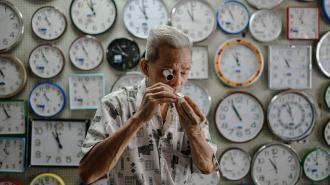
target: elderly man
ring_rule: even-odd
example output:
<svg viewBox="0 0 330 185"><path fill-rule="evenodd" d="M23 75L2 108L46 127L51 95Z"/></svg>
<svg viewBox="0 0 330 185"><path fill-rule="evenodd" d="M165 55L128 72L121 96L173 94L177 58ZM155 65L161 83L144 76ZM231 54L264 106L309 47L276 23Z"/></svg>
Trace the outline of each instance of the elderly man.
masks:
<svg viewBox="0 0 330 185"><path fill-rule="evenodd" d="M145 58L141 59L140 66L145 78L141 83L131 87L127 87L107 95L102 99L88 132L82 148L85 155L80 162L80 176L83 182L89 184L108 174L110 184L127 185L131 184L152 185L164 185L191 184L190 179L193 172L211 173L217 168L215 154L216 146L210 142L210 137L208 129L208 123L198 106L188 97L183 97L179 92L180 88L187 79L191 65L191 53L192 43L190 38L180 31L170 26L160 26L151 30L147 41Z"/></svg>

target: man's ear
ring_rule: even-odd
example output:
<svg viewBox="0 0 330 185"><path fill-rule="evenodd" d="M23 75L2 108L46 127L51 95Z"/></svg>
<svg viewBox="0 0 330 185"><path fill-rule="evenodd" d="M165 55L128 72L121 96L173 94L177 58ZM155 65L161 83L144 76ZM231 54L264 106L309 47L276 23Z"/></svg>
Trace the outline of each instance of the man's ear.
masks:
<svg viewBox="0 0 330 185"><path fill-rule="evenodd" d="M143 58L141 59L140 60L140 66L141 70L144 74L145 76L149 77L149 61L147 59Z"/></svg>

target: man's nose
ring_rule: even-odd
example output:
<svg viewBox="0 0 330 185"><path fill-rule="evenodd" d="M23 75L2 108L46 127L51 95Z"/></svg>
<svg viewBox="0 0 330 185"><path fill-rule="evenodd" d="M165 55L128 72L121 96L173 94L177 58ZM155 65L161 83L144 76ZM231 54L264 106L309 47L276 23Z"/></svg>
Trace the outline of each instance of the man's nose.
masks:
<svg viewBox="0 0 330 185"><path fill-rule="evenodd" d="M180 85L182 81L182 77L180 73L178 74L176 74L173 80L170 81L170 85L173 87L177 87L180 86Z"/></svg>

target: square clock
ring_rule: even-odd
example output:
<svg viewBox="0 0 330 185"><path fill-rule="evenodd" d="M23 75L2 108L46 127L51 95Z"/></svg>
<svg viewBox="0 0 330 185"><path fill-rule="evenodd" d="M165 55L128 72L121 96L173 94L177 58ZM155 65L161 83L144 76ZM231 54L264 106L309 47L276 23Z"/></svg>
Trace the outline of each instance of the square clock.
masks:
<svg viewBox="0 0 330 185"><path fill-rule="evenodd" d="M43 119L31 119L30 130L31 136L30 141L30 166L59 166L74 167L79 166L79 162L83 155L81 147L86 135L87 129L89 125L89 120L79 119L53 119L49 120Z"/></svg>
<svg viewBox="0 0 330 185"><path fill-rule="evenodd" d="M5 101L0 101L0 135L18 135L25 134L26 132L27 113L26 102L23 100L3 100Z"/></svg>
<svg viewBox="0 0 330 185"><path fill-rule="evenodd" d="M188 79L208 79L208 47L202 46L194 46L192 49L192 62L191 69L189 74Z"/></svg>
<svg viewBox="0 0 330 185"><path fill-rule="evenodd" d="M319 13L319 8L315 7L316 8L310 7L288 7L287 10L287 35L288 39L297 39L308 40L319 39L320 26Z"/></svg>
<svg viewBox="0 0 330 185"><path fill-rule="evenodd" d="M76 74L69 76L69 84L70 106L71 111L72 110L87 109L96 109L98 104L100 100L105 94L105 88L104 75L100 73L96 74Z"/></svg>
<svg viewBox="0 0 330 185"><path fill-rule="evenodd" d="M0 172L24 172L25 168L25 164L26 144L26 139L23 137L0 137Z"/></svg>
<svg viewBox="0 0 330 185"><path fill-rule="evenodd" d="M312 85L312 47L308 45L270 45L268 48L269 65L268 74L269 88L274 90L293 89L311 89Z"/></svg>

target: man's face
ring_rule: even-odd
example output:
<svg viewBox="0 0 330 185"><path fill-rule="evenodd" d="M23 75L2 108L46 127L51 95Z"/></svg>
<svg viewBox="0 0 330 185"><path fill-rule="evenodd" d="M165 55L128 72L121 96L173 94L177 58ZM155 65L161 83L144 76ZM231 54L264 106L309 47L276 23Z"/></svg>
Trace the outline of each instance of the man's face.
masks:
<svg viewBox="0 0 330 185"><path fill-rule="evenodd" d="M163 46L159 48L159 58L154 62L150 62L149 65L149 76L151 85L160 82L164 83L172 87L178 91L186 80L188 79L189 71L190 73L191 63L191 51L187 48L172 48L167 46ZM172 69L173 71L174 79L169 81L167 81L163 75L163 70L167 70L165 69Z"/></svg>

